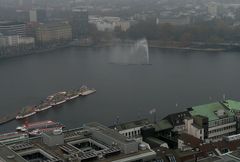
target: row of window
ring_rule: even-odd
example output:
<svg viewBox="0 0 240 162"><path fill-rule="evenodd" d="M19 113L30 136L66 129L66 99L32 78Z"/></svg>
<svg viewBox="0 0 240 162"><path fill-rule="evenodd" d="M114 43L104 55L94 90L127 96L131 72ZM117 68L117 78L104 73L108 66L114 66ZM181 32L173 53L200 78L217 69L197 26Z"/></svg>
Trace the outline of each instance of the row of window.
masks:
<svg viewBox="0 0 240 162"><path fill-rule="evenodd" d="M218 140L225 136L229 136L235 134L234 132L229 132L231 133L227 133L222 135L215 136L210 138L210 140Z"/></svg>
<svg viewBox="0 0 240 162"><path fill-rule="evenodd" d="M235 120L233 116L231 117L230 117L218 120L209 122L209 127L213 127L225 124L230 123L235 121L233 120Z"/></svg>
<svg viewBox="0 0 240 162"><path fill-rule="evenodd" d="M236 126L234 125L230 126L229 126L218 129L213 130L209 131L209 134L214 133L225 131L231 129L236 128Z"/></svg>
<svg viewBox="0 0 240 162"><path fill-rule="evenodd" d="M134 131L123 133L124 136L131 137L135 137L139 135L140 135L140 130L136 130Z"/></svg>

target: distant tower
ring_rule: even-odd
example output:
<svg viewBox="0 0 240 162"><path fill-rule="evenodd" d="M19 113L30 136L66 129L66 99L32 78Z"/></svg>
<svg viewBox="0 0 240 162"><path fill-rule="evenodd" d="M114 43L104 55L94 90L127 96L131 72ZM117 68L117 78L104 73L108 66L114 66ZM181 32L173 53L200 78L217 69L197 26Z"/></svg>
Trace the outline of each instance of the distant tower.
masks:
<svg viewBox="0 0 240 162"><path fill-rule="evenodd" d="M72 12L72 21L71 25L72 23L73 38L79 39L80 38L86 38L88 33L88 11L85 9L73 9Z"/></svg>

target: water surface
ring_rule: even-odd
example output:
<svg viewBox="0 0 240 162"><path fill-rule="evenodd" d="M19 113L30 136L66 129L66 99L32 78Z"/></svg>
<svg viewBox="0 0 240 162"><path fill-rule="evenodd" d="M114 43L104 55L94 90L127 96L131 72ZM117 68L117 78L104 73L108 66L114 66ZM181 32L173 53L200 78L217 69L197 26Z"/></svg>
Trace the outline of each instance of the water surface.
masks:
<svg viewBox="0 0 240 162"><path fill-rule="evenodd" d="M106 48L72 48L47 53L4 59L0 60L0 114L1 116L14 112L27 105L36 104L52 93L59 91L77 88L84 84L96 89L97 93L83 98L81 97L62 105L40 113L28 119L29 122L39 120L45 120L49 119L62 122L69 128L77 127L87 122L97 121L107 125L112 125L118 117L121 122L147 117L152 119L149 113L150 109L157 108L157 117L161 118L170 113L181 111L188 107L222 99L224 93L227 98L240 99L239 92L240 76L240 55L237 53L215 53L193 52L169 51L154 49L149 51L151 65L122 65L109 63L109 59L111 54L112 49ZM6 132L16 129L14 128L22 122L13 121L0 127L0 132Z"/></svg>

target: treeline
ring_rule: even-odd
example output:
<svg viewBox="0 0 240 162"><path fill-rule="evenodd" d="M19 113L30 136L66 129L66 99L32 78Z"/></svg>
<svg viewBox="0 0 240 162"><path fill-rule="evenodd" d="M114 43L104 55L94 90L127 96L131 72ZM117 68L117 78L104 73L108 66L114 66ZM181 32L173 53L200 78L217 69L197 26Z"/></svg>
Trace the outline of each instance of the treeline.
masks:
<svg viewBox="0 0 240 162"><path fill-rule="evenodd" d="M182 42L186 44L193 42L219 43L225 43L236 42L240 41L240 26L234 26L226 23L226 22L219 20L204 22L179 26L181 25L163 24L158 25L153 21L143 21L131 26L127 32L122 32L116 29L115 33L116 37L124 39L139 39L144 37L150 40L169 41Z"/></svg>

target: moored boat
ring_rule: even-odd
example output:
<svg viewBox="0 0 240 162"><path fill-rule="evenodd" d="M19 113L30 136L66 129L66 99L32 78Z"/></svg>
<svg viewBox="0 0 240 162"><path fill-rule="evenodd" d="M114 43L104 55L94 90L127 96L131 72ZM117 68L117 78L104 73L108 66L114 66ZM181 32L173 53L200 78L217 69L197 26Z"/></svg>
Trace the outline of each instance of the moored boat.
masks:
<svg viewBox="0 0 240 162"><path fill-rule="evenodd" d="M88 90L88 87L84 85L83 86L82 85L78 91L78 94L81 95L82 95L82 93Z"/></svg>
<svg viewBox="0 0 240 162"><path fill-rule="evenodd" d="M96 90L94 89L89 89L81 93L82 96L86 96L96 92Z"/></svg>
<svg viewBox="0 0 240 162"><path fill-rule="evenodd" d="M33 115L36 114L35 106L28 106L26 107L25 107L20 111L16 117L16 119L22 119Z"/></svg>
<svg viewBox="0 0 240 162"><path fill-rule="evenodd" d="M45 121L44 121L29 123L25 124L16 128L17 131L25 132L31 135L39 135L43 133L44 132L52 131L57 129L61 129L61 131L63 127L64 129L64 125L63 125L60 123L49 120Z"/></svg>
<svg viewBox="0 0 240 162"><path fill-rule="evenodd" d="M78 90L79 94L79 95L84 96L86 96L96 92L96 90L92 88L93 89L90 89L86 86L84 85Z"/></svg>
<svg viewBox="0 0 240 162"><path fill-rule="evenodd" d="M52 107L52 105L48 102L47 101L45 102L40 103L37 107L36 105L36 110L35 108L36 112L38 112L43 111L48 109Z"/></svg>
<svg viewBox="0 0 240 162"><path fill-rule="evenodd" d="M50 96L47 97L47 101L52 105L50 106L55 106L63 103L66 102L67 99L65 95L66 95L66 93L64 90L63 92L59 92Z"/></svg>
<svg viewBox="0 0 240 162"><path fill-rule="evenodd" d="M71 100L75 98L79 97L79 95L77 91L67 91L66 95L66 99L69 100Z"/></svg>
<svg viewBox="0 0 240 162"><path fill-rule="evenodd" d="M57 99L53 99L51 102L51 105L54 106L59 105L67 101L66 100L65 98L55 98Z"/></svg>

